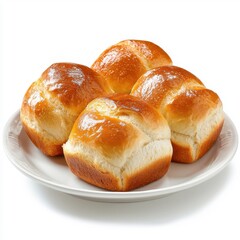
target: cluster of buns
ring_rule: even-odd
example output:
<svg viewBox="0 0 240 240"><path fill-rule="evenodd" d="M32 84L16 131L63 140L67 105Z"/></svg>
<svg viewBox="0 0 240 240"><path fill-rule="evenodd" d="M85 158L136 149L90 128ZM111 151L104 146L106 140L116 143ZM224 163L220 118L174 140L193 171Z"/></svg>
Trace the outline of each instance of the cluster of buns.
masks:
<svg viewBox="0 0 240 240"><path fill-rule="evenodd" d="M172 65L172 60L162 48L148 41L132 40L125 40L106 49L90 67L72 63L57 63L52 65L42 73L41 77L30 86L24 97L20 113L21 121L26 132L34 144L46 155L55 156L63 154L70 169L76 176L89 183L102 188L114 191L128 191L145 185L163 177L168 171L171 161L183 163L191 163L201 158L213 145L220 133L224 122L224 117L221 100L216 93L206 88L198 78L186 70Z"/></svg>

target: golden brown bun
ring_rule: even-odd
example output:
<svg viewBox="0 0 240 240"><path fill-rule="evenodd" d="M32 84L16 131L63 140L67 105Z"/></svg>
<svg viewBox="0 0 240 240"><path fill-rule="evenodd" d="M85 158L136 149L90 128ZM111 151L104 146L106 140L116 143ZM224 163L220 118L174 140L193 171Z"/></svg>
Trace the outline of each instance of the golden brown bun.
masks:
<svg viewBox="0 0 240 240"><path fill-rule="evenodd" d="M161 48L153 43L148 41L136 40L126 40L118 43L110 47L104 51L92 65L92 69L93 69L104 77L106 81L108 81L110 85L115 92L122 93L130 93L132 87L139 77L147 70L157 67L165 65L171 65L172 61L166 52Z"/></svg>
<svg viewBox="0 0 240 240"><path fill-rule="evenodd" d="M172 155L172 146L170 140L170 130L166 121L162 115L158 113L155 109L143 101L133 96L126 94L114 94L104 97L98 98L89 103L85 110L81 113L74 125L68 140L63 146L65 159L72 172L80 178L89 183L105 189L116 191L127 191L145 185L162 177L168 170Z"/></svg>
<svg viewBox="0 0 240 240"><path fill-rule="evenodd" d="M82 65L71 63L55 63L43 72L40 78L31 85L25 95L22 104L20 115L23 126L32 141L41 151L47 155L54 156L59 155L63 153L62 146L67 140L74 122L80 113L92 99L110 92L112 91L103 80L101 76L88 67Z"/></svg>
<svg viewBox="0 0 240 240"><path fill-rule="evenodd" d="M133 95L139 97L159 110L164 116L166 118L171 129L171 138L173 146L173 161L185 163L190 163L195 161L204 155L211 147L219 135L224 121L224 117L221 100L216 93L206 88L198 78L189 72L181 68L174 66L164 66L150 70L140 77L134 86L131 93Z"/></svg>

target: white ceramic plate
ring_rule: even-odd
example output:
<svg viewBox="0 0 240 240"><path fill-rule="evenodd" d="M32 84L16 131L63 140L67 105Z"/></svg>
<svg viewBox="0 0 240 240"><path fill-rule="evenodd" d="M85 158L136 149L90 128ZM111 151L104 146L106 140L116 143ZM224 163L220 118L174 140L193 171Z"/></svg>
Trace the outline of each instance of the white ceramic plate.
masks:
<svg viewBox="0 0 240 240"><path fill-rule="evenodd" d="M5 127L4 136L4 146L7 156L16 167L28 176L47 186L56 190L75 195L90 200L110 202L131 202L147 200L158 198L195 186L209 179L217 174L227 165L234 155L237 149L238 142L238 138L236 129L230 118L226 115L223 129L217 141L205 156L195 163L189 165L185 164L172 163L168 172L163 178L148 185L133 191L127 192L111 192L93 186L84 182L71 173L66 164L63 157L48 157L44 155L32 144L22 127L19 117L19 111L10 118Z"/></svg>

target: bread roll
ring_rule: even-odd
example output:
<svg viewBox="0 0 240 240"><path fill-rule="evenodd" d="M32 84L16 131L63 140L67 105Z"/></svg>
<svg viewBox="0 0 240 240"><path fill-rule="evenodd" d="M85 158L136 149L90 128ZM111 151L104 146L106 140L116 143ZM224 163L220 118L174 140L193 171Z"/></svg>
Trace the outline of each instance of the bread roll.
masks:
<svg viewBox="0 0 240 240"><path fill-rule="evenodd" d="M93 69L104 77L106 81L108 81L113 90L118 93L130 93L132 87L139 77L147 70L164 65L171 65L172 61L166 52L161 48L153 43L148 41L136 40L126 40L118 43L110 47L103 52L92 65L92 69Z"/></svg>
<svg viewBox="0 0 240 240"><path fill-rule="evenodd" d="M173 146L173 161L185 163L190 163L195 161L202 157L211 147L220 133L224 119L222 104L220 99L216 93L206 88L198 78L189 72L181 68L174 66L164 66L147 71L143 76L142 75L133 87L131 94L139 97L156 108L166 118L171 129L171 139Z"/></svg>
<svg viewBox="0 0 240 240"><path fill-rule="evenodd" d="M63 146L65 159L69 167L74 174L83 180L89 183L102 188L114 191L126 191L137 188L156 180L162 177L168 170L172 155L172 148L170 140L170 130L166 121L153 107L135 97L125 94L114 94L109 96L98 98L89 103L85 110L81 113L74 125L68 140Z"/></svg>
<svg viewBox="0 0 240 240"><path fill-rule="evenodd" d="M88 67L82 65L71 63L55 63L43 72L40 78L31 85L24 96L20 113L20 117L24 128L32 141L43 153L50 156L54 156L63 154L62 146L67 140L74 122L80 113L91 100L106 93L112 92L103 80L101 76Z"/></svg>

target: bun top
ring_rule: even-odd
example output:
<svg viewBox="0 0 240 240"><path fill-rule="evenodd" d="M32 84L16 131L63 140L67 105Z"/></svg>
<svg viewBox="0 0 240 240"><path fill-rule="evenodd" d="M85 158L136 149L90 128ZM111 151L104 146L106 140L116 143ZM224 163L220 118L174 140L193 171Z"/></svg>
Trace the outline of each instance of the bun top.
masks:
<svg viewBox="0 0 240 240"><path fill-rule="evenodd" d="M87 104L93 99L97 97L106 93L110 93L111 91L109 87L100 75L95 72L91 69L83 65L72 63L55 63L45 70L37 81L33 83L26 93L24 99L23 103L23 107L30 109L37 112L45 110L43 108L47 106L49 102L59 108L63 109L63 107L73 112L77 112L82 111Z"/></svg>
<svg viewBox="0 0 240 240"><path fill-rule="evenodd" d="M165 65L171 65L172 61L170 57L162 48L155 44L149 41L139 40L124 40L120 42L119 41L118 45L124 45L132 49L132 50L142 61L148 70L149 69L154 68Z"/></svg>
<svg viewBox="0 0 240 240"><path fill-rule="evenodd" d="M104 77L106 81L108 81L113 90L113 91L121 93L130 93L132 87L139 77L147 70L156 67L164 65L169 65L173 63L167 53L161 48L152 42L139 40L126 40L118 43L110 47L104 51L92 65L92 69L93 69Z"/></svg>
<svg viewBox="0 0 240 240"><path fill-rule="evenodd" d="M133 96L126 94L115 94L104 97L97 98L89 103L85 110L80 115L76 121L69 137L69 140L73 145L78 143L79 141L83 144L88 144L99 151L105 156L110 158L110 161L120 161L118 157L123 156L123 154L130 151L134 148L147 137L158 139L170 139L170 132L166 120L152 107L143 101Z"/></svg>
<svg viewBox="0 0 240 240"><path fill-rule="evenodd" d="M79 109L79 105L86 105L86 102L89 102L88 99L94 96L98 96L106 92L108 93L111 92L108 86L104 81L101 76L91 69L83 65L72 63L54 63L49 68L44 71L39 81L43 84L43 86L53 97L57 97L63 105L73 108L78 107Z"/></svg>
<svg viewBox="0 0 240 240"><path fill-rule="evenodd" d="M146 101L160 111L170 121L173 119L185 119L185 121L192 121L199 120L206 117L207 114L212 110L221 106L221 101L216 93L206 88L200 80L193 74L182 68L174 66L163 66L148 71L143 75L139 79L133 87L131 94L137 96Z"/></svg>

